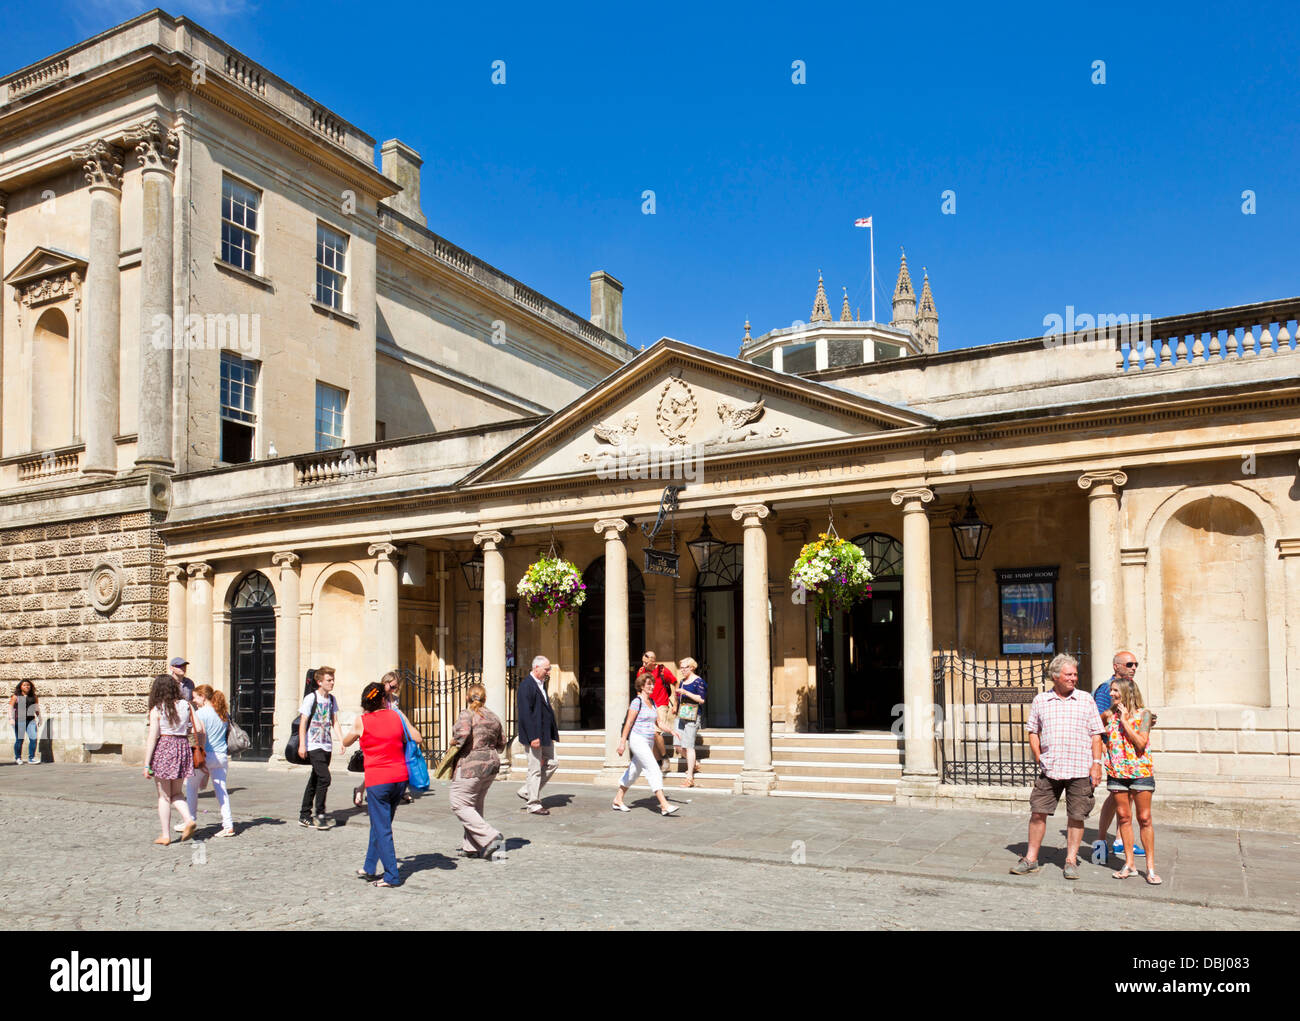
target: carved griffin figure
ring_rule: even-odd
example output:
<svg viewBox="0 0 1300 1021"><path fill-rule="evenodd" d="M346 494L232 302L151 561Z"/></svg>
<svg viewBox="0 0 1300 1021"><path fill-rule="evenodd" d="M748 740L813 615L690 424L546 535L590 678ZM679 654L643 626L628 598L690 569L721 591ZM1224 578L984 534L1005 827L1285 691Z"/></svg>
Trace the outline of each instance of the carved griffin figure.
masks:
<svg viewBox="0 0 1300 1021"><path fill-rule="evenodd" d="M764 399L760 397L756 402L738 407L727 401L718 401L717 413L723 425L718 436L718 441L723 443L740 442L761 434L761 430L749 426L763 417L764 409Z"/></svg>
<svg viewBox="0 0 1300 1021"><path fill-rule="evenodd" d="M633 413L626 416L620 425L615 426L607 423L603 423L593 426L593 434L598 441L617 446L625 445L633 438L637 430L639 421L638 415Z"/></svg>

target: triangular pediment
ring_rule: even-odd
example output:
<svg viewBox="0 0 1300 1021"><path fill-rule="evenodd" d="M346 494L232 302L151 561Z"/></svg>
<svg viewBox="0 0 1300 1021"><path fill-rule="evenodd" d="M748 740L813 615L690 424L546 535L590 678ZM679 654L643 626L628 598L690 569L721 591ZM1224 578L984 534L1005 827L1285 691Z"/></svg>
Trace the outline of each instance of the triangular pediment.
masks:
<svg viewBox="0 0 1300 1021"><path fill-rule="evenodd" d="M464 484L533 480L590 474L604 475L615 464L659 463L679 457L725 458L766 452L782 447L813 445L931 424L930 416L868 397L740 361L664 338L564 409L555 414L462 480Z"/></svg>
<svg viewBox="0 0 1300 1021"><path fill-rule="evenodd" d="M41 246L37 246L4 278L4 282L15 287L21 287L32 282L75 272L84 280L87 261L75 255L58 249Z"/></svg>

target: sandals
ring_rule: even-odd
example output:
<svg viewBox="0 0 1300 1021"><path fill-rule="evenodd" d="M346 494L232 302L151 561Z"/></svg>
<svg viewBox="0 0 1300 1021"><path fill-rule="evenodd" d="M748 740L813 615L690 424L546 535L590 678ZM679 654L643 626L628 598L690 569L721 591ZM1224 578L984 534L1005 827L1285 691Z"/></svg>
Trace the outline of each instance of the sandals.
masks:
<svg viewBox="0 0 1300 1021"><path fill-rule="evenodd" d="M153 844L161 846L169 846L171 841L169 836L161 836L154 840Z"/></svg>
<svg viewBox="0 0 1300 1021"><path fill-rule="evenodd" d="M682 786L686 788L692 788L696 786L696 785L693 779L689 779Z"/></svg>
<svg viewBox="0 0 1300 1021"><path fill-rule="evenodd" d="M1158 875L1154 875L1149 870L1144 877L1148 885L1163 885L1163 880Z"/></svg>
<svg viewBox="0 0 1300 1021"><path fill-rule="evenodd" d="M232 827L220 831L215 835L218 837L232 837L236 836L236 830Z"/></svg>
<svg viewBox="0 0 1300 1021"><path fill-rule="evenodd" d="M185 825L180 838L183 841L191 838L197 827L197 821L191 821Z"/></svg>
<svg viewBox="0 0 1300 1021"><path fill-rule="evenodd" d="M354 807L362 807L365 795L365 789L364 784L355 788L353 794Z"/></svg>
<svg viewBox="0 0 1300 1021"><path fill-rule="evenodd" d="M1114 873L1113 874L1113 878L1121 880L1126 879L1138 874L1137 871L1126 864L1122 869Z"/></svg>
<svg viewBox="0 0 1300 1021"><path fill-rule="evenodd" d="M376 879L380 878L379 874L368 873L362 868L358 868L356 872L357 877L372 882Z"/></svg>
<svg viewBox="0 0 1300 1021"><path fill-rule="evenodd" d="M395 884L389 884L382 878L381 878L370 884L377 888L397 888Z"/></svg>
<svg viewBox="0 0 1300 1021"><path fill-rule="evenodd" d="M630 808L628 808L625 804L619 803L612 804L612 810L620 812L630 812Z"/></svg>
<svg viewBox="0 0 1300 1021"><path fill-rule="evenodd" d="M680 806L674 805L666 809L661 809L661 815L667 817L675 814Z"/></svg>

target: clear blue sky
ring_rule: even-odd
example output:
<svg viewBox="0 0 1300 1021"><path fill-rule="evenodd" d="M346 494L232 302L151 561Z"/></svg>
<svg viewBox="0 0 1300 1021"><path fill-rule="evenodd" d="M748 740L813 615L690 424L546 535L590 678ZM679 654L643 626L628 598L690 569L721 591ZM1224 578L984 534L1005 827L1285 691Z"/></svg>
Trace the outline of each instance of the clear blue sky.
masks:
<svg viewBox="0 0 1300 1021"><path fill-rule="evenodd" d="M1300 250L1300 18L1290 3L1209 9L1189 4L1072 7L918 4L657 4L565 3L309 4L204 0L170 4L380 140L398 136L424 155L423 203L431 228L584 316L588 310L588 274L600 267L624 281L628 340L640 346L666 335L734 355L747 317L755 335L809 317L819 268L838 316L842 284L867 314L867 232L852 227L855 216L875 217L879 320L887 321L900 244L906 246L918 293L922 266L928 266L939 312L941 349L1040 335L1045 315L1066 311L1163 315L1296 295ZM0 66L11 71L145 10L116 0L55 0L40 17L10 19L0 43ZM491 84L491 63L506 61L506 85ZM807 85L791 83L794 60L805 60ZM956 215L941 214L941 194L956 192ZM645 189L656 192L656 215L641 213ZM1244 216L1242 191L1255 191L1257 213ZM1105 60L1106 84L1091 83L1095 60Z"/></svg>

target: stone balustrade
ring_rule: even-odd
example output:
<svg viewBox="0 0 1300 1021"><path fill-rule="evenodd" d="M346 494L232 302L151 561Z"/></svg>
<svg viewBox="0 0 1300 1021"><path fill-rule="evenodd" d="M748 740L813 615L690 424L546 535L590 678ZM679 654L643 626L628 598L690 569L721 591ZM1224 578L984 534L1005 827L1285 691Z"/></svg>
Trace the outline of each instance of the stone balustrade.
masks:
<svg viewBox="0 0 1300 1021"><path fill-rule="evenodd" d="M375 449L354 450L350 449L324 451L298 458L295 462L295 486L312 486L342 481L349 481L377 474L377 458Z"/></svg>
<svg viewBox="0 0 1300 1021"><path fill-rule="evenodd" d="M28 457L16 463L18 482L23 483L79 472L81 452L79 448L74 450L50 451Z"/></svg>
<svg viewBox="0 0 1300 1021"><path fill-rule="evenodd" d="M67 59L60 59L49 63L10 81L8 85L10 98L16 98L24 93L67 77L69 73L69 63Z"/></svg>
<svg viewBox="0 0 1300 1021"><path fill-rule="evenodd" d="M1300 301L1290 299L1204 313L1134 322L1098 324L1097 333L1114 346L1117 371L1130 372L1297 353L1300 343L1299 333Z"/></svg>

